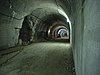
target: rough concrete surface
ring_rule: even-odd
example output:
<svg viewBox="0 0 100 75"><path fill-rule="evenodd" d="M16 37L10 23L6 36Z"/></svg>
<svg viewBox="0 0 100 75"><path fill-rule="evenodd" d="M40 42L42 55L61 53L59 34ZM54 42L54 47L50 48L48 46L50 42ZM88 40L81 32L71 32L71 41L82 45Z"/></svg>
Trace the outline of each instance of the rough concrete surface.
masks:
<svg viewBox="0 0 100 75"><path fill-rule="evenodd" d="M61 43L53 43L47 42L49 43L43 42L45 43L35 43L28 46L21 47L21 51L17 46L15 49L19 49L20 50L9 54L3 55L1 59L0 60L1 62L2 60L0 71L0 75L74 75L73 68L74 70L73 65L73 61L72 57L71 46L69 44ZM12 49L14 49L13 47Z"/></svg>

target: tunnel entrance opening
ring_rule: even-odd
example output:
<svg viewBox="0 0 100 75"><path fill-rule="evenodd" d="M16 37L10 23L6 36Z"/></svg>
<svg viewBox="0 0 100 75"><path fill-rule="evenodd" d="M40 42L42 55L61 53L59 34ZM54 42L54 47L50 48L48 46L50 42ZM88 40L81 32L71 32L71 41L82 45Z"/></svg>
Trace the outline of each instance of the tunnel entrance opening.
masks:
<svg viewBox="0 0 100 75"><path fill-rule="evenodd" d="M48 37L52 40L58 41L61 42L68 42L66 43L70 42L70 38L69 33L70 29L69 31L68 25L67 27L64 23L63 25L63 22L59 22L61 21L53 23L52 27L51 25L48 31Z"/></svg>
<svg viewBox="0 0 100 75"><path fill-rule="evenodd" d="M57 36L58 34L57 38L61 37L59 38L66 38L64 39L69 38L68 35L69 37L68 29L64 28L60 28L57 32Z"/></svg>

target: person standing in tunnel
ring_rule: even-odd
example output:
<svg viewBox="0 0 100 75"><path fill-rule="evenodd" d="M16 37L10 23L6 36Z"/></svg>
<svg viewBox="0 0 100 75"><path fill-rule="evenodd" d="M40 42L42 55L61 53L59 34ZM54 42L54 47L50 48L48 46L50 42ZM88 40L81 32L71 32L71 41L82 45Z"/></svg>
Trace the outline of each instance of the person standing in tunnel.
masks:
<svg viewBox="0 0 100 75"><path fill-rule="evenodd" d="M22 24L22 28L20 30L19 35L19 39L23 40L22 41L22 45L26 45L30 44L30 43L32 40L32 29L34 25L34 22L32 22L32 18L30 16L26 16L24 19L23 23Z"/></svg>

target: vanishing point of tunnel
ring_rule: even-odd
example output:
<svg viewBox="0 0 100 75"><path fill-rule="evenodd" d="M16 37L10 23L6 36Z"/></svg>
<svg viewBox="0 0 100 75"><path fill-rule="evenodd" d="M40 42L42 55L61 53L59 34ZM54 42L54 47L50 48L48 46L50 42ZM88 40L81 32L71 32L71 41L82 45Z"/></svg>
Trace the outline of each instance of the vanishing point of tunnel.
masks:
<svg viewBox="0 0 100 75"><path fill-rule="evenodd" d="M0 0L0 75L100 75L100 33L99 35L100 29L100 0Z"/></svg>

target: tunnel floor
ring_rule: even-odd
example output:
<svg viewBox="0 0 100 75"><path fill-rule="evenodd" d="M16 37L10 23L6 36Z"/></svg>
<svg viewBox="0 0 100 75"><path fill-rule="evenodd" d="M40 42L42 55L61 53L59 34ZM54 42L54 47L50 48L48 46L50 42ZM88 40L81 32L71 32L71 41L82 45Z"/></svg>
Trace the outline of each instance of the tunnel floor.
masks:
<svg viewBox="0 0 100 75"><path fill-rule="evenodd" d="M30 45L21 47L18 47L10 49L11 50L18 50L18 51L8 54L4 55L0 57L0 67L1 65L0 71L0 75L75 75L74 71L73 70L73 65L74 67L72 56L71 46L68 44L64 43L60 43L56 42L58 43L46 42L42 42L40 43L34 43Z"/></svg>

